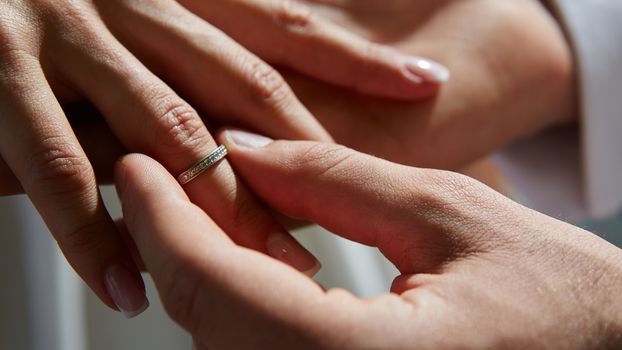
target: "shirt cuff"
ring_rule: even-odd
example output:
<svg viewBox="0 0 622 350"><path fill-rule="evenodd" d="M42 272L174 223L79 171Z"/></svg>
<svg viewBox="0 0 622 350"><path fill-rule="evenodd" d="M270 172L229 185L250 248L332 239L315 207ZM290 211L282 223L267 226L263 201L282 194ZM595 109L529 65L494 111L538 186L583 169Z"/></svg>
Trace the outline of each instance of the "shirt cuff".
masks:
<svg viewBox="0 0 622 350"><path fill-rule="evenodd" d="M548 214L578 219L588 216L598 218L615 213L622 205L622 69L618 69L622 63L622 2L607 0L551 0L546 3L557 16L565 30L573 48L578 73L580 128L579 132L548 133L509 148L496 158L525 203Z"/></svg>

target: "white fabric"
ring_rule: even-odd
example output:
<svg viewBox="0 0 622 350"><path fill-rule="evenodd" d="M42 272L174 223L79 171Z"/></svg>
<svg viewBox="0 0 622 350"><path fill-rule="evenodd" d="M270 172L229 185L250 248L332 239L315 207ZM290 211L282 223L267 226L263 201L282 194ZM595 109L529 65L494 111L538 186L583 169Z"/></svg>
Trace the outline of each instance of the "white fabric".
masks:
<svg viewBox="0 0 622 350"><path fill-rule="evenodd" d="M564 24L574 50L579 73L579 86L581 124L579 133L566 135L579 141L563 140L558 137L559 142L528 140L512 147L498 157L500 165L518 192L524 195L526 203L536 209L551 215L576 220L587 215L598 218L615 213L622 205L622 124L622 28L622 0L550 0L551 4ZM542 146L543 141L547 147L535 147L536 143ZM580 165L567 163L579 161Z"/></svg>

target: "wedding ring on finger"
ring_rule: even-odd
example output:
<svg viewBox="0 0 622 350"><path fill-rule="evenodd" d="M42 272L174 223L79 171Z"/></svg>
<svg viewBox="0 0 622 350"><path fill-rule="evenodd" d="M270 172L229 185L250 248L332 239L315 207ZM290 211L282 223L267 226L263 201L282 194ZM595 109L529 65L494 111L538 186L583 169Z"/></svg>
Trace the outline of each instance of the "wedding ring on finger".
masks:
<svg viewBox="0 0 622 350"><path fill-rule="evenodd" d="M183 185L188 183L215 165L221 160L226 157L228 153L227 148L223 145L221 145L212 152L182 173L177 177L178 182Z"/></svg>

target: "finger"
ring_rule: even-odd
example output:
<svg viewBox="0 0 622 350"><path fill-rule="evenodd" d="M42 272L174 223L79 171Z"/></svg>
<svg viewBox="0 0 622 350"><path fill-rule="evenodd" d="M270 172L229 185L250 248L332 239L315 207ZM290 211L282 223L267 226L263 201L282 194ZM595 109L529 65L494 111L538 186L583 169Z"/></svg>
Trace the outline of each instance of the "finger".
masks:
<svg viewBox="0 0 622 350"><path fill-rule="evenodd" d="M238 130L227 130L219 138L230 149L230 160L237 173L254 192L270 206L293 217L309 219L344 237L364 244L378 247L404 274L434 270L461 249L461 240L451 236L461 231L461 220L465 214L457 210L455 204L465 200L452 192L459 192L460 178L445 172L406 167L356 152L341 146L311 142L298 142L276 141Z"/></svg>
<svg viewBox="0 0 622 350"><path fill-rule="evenodd" d="M99 114L91 110L75 106L64 107L65 112L76 135L78 140L89 160L94 170L99 184L108 184L112 183L112 170L117 159L122 155L127 153L125 149L113 135ZM0 196L2 196L25 193L23 188L4 160L0 158Z"/></svg>
<svg viewBox="0 0 622 350"><path fill-rule="evenodd" d="M69 261L80 276L106 304L125 312L130 317L146 308L146 299L142 279L101 200L92 168L52 92L35 57L18 55L12 58L11 65L4 66L4 70L0 75L0 150L2 157L8 164L35 205Z"/></svg>
<svg viewBox="0 0 622 350"><path fill-rule="evenodd" d="M185 327L196 331L199 313L209 309L210 318L203 321L212 326L217 322L222 324L215 328L205 327L210 333L208 339L214 339L216 330L235 324L239 332L244 332L245 336L240 338L252 337L258 330L253 330L247 334L248 323L256 322L257 313L266 312L264 302L275 304L276 300L287 294L297 301L310 300L321 295L322 291L303 275L264 256L237 247L217 225L199 208L193 205L177 183L160 165L144 156L131 155L122 159L116 169L117 189L123 204L123 214L130 233L145 263L153 278L167 310L175 320ZM286 293L280 296L268 293L268 300L264 300L264 293L276 285ZM251 303L246 311L242 301L234 299L236 294Z"/></svg>
<svg viewBox="0 0 622 350"><path fill-rule="evenodd" d="M256 252L238 247L229 240L226 234L197 207L192 204L172 177L158 164L145 156L131 155L122 159L116 169L117 188L122 199L124 216L130 232L152 276L167 310L173 319L192 332L196 343L208 348L223 349L316 349L336 340L345 341L356 332L381 333L392 327L387 324L363 330L357 323L369 316L376 316L381 323L394 307L377 308L361 303L346 293L334 291L327 294L311 280L287 266Z"/></svg>
<svg viewBox="0 0 622 350"><path fill-rule="evenodd" d="M112 37L102 37L100 45L87 55L77 53L73 55L68 52L64 57L75 57L77 62L65 62L64 71L98 108L110 126L113 132L127 149L151 155L168 169L170 173L178 175L215 150L217 146L195 109L187 103L145 67ZM184 186L193 201L213 218L239 244L277 257L310 274L317 272L319 264L262 206L236 177L227 161L223 160ZM288 255L283 251L295 251L299 253Z"/></svg>
<svg viewBox="0 0 622 350"><path fill-rule="evenodd" d="M206 1L198 0L180 0L182 4L231 36L240 43L271 63L283 65L327 82L352 88L363 93L384 97L409 100L430 97L436 93L440 84L445 83L449 78L449 71L438 63L419 57L408 56L388 47L369 42L316 15L301 3L288 0L247 0L239 1L217 0Z"/></svg>
<svg viewBox="0 0 622 350"><path fill-rule="evenodd" d="M240 125L280 138L299 139L332 140L324 129L295 96L279 73L218 30L173 1L128 1L114 2L106 1L102 7L106 16L112 19L109 24L117 37L142 61L157 74L173 84L176 90L189 98L197 108L222 122Z"/></svg>

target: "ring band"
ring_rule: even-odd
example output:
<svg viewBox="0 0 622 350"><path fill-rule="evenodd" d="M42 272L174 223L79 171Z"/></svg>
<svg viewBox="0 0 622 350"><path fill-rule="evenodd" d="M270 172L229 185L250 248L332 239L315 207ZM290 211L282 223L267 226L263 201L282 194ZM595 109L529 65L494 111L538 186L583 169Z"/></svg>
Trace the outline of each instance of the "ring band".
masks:
<svg viewBox="0 0 622 350"><path fill-rule="evenodd" d="M223 145L221 145L208 155L178 176L177 179L180 184L184 185L188 183L213 166L221 160L226 157L228 153L227 148Z"/></svg>

